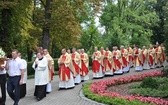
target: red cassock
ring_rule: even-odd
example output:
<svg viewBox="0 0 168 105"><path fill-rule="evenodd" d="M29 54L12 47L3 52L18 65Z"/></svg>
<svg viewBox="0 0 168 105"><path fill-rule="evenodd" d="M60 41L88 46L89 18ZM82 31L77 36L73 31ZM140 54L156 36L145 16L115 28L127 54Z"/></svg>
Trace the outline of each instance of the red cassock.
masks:
<svg viewBox="0 0 168 105"><path fill-rule="evenodd" d="M72 62L76 72L78 75L80 73L80 69L79 65L76 64L74 60L75 56L74 52L71 57L72 57Z"/></svg>
<svg viewBox="0 0 168 105"><path fill-rule="evenodd" d="M159 58L159 54L158 56L159 49L157 47L155 51L156 53L156 58L158 61Z"/></svg>
<svg viewBox="0 0 168 105"><path fill-rule="evenodd" d="M142 65L142 63L140 59L137 55L134 56L135 65L137 65L137 63L140 63L138 64ZM135 51L135 54L140 54L139 53L138 49L137 48ZM138 62L137 62L137 61L138 61Z"/></svg>
<svg viewBox="0 0 168 105"><path fill-rule="evenodd" d="M114 53L113 51L113 58L115 66L116 67L118 67L118 69L121 69L121 61L120 63L119 59L116 58L117 54L116 50Z"/></svg>
<svg viewBox="0 0 168 105"><path fill-rule="evenodd" d="M153 65L154 61L152 55L149 55L149 64Z"/></svg>
<svg viewBox="0 0 168 105"><path fill-rule="evenodd" d="M145 55L144 53L143 55L144 51L143 50L142 54L142 58L143 62L141 63L144 63L146 58Z"/></svg>
<svg viewBox="0 0 168 105"><path fill-rule="evenodd" d="M81 60L81 74L82 76L86 76L87 75L89 71L85 64L83 60ZM84 59L84 55L81 55L81 59Z"/></svg>
<svg viewBox="0 0 168 105"><path fill-rule="evenodd" d="M50 70L51 74L51 80L53 80L54 76L54 70Z"/></svg>
<svg viewBox="0 0 168 105"><path fill-rule="evenodd" d="M99 71L101 64L97 61L99 60L93 60L92 65L92 71L95 73L99 72ZM95 53L95 56L98 56L98 53Z"/></svg>
<svg viewBox="0 0 168 105"><path fill-rule="evenodd" d="M134 59L132 55L127 56L130 58L128 58L129 62L132 61L134 60L132 59Z"/></svg>
<svg viewBox="0 0 168 105"><path fill-rule="evenodd" d="M123 49L121 52L123 56L122 57L123 66L126 66L124 67L128 66L128 62L126 58L125 56L124 58L124 55L125 51Z"/></svg>
<svg viewBox="0 0 168 105"><path fill-rule="evenodd" d="M92 69L94 73L95 73L99 72L100 66L101 66L99 62L97 60L93 60L92 65Z"/></svg>
<svg viewBox="0 0 168 105"><path fill-rule="evenodd" d="M162 47L162 60L165 61L166 60L166 56Z"/></svg>
<svg viewBox="0 0 168 105"><path fill-rule="evenodd" d="M129 53L128 57L128 61L131 62L134 60L132 53L130 48L128 48L128 53Z"/></svg>
<svg viewBox="0 0 168 105"><path fill-rule="evenodd" d="M70 68L65 66L65 64L60 64L59 71L59 76L62 81L68 81L70 78ZM61 60L63 63L66 59L66 56L62 56ZM67 77L67 78L66 79L66 77Z"/></svg>
<svg viewBox="0 0 168 105"><path fill-rule="evenodd" d="M109 54L106 50L105 55L105 56L103 60L104 67L105 71L107 68L108 66L111 70L112 66L109 61L107 57L108 57Z"/></svg>

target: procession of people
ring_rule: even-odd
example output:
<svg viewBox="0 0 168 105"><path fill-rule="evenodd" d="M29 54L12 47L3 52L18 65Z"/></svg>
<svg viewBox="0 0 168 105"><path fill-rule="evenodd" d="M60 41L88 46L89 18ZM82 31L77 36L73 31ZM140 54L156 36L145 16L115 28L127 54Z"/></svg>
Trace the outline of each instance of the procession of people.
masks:
<svg viewBox="0 0 168 105"><path fill-rule="evenodd" d="M121 75L125 73L129 73L131 67L138 72L149 69L159 68L166 65L166 58L165 49L163 45L155 44L157 45L149 45L148 49L145 45L141 48L136 45L135 44L133 48L129 46L126 47L122 45L118 47L113 45L112 51L107 47L104 49L102 46L99 51L98 47L94 47L94 51L91 57L92 61L91 67L92 75L93 79L103 78L104 76L108 76ZM26 91L27 69L27 64L26 60L22 59L21 54L18 50L14 49L10 58L6 57L3 63L1 61L0 70L0 83L2 96L0 99L0 105L5 105L6 97L6 88L9 95L14 101L14 105L18 105L19 100L25 96L26 96ZM71 89L82 82L89 80L89 56L82 47L82 49L71 48L73 50L63 48L61 51L62 54L60 56L57 63L59 68L58 72L59 78L59 82L58 86L60 90L65 89ZM42 100L48 93L52 92L52 87L51 82L54 78L54 63L56 63L50 55L48 50L41 47L38 47L36 54L36 58L32 66L35 71L35 77L34 75L35 84L34 82L35 88L34 95L38 101ZM7 82L7 88L6 85L6 74L10 75Z"/></svg>

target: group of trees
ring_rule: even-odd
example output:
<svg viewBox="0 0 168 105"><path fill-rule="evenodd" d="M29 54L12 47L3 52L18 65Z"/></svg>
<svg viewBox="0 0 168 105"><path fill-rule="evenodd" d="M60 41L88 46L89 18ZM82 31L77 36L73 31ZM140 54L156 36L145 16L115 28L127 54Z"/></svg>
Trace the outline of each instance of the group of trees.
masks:
<svg viewBox="0 0 168 105"><path fill-rule="evenodd" d="M10 53L11 49L16 48L20 50L23 54L30 61L34 50L39 46L49 49L49 50L53 57L59 57L60 49L65 48L70 48L75 47L80 48L84 48L88 51L92 50L94 46L107 46L111 48L112 46L116 45L118 46L122 44L126 45L133 44L146 45L150 43L156 43L157 40L159 43L168 42L166 39L168 32L168 12L167 14L168 6L168 0L0 0L0 40L1 38L0 46L6 51L4 52ZM95 18L98 17L100 21L99 25L96 25ZM100 32L99 28L102 28L103 26L105 31L104 33Z"/></svg>

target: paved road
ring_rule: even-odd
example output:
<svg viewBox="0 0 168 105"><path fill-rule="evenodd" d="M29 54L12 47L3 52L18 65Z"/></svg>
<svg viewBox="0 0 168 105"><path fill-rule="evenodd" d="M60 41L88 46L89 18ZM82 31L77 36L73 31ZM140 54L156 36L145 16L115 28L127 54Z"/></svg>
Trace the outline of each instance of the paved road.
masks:
<svg viewBox="0 0 168 105"><path fill-rule="evenodd" d="M64 90L57 90L59 89L58 86L59 80L58 76L55 76L54 81L52 81L52 83L53 91L49 94L45 98L40 101L37 101L33 95L34 91L34 79L29 79L27 82L27 96L20 100L19 105L102 105L102 104L89 100L86 99L81 97L80 93L82 86L83 83L80 84L76 86L75 87L74 89ZM129 73L121 75L116 75L112 77L105 77L102 79L113 78L117 78L123 76L141 73L143 73L147 71L153 71L151 70L145 70L141 72L135 72L132 68L131 71ZM7 98L6 105L13 105L13 101L7 95ZM92 80L92 74L90 70L89 77L90 75L90 80L88 81L96 81L101 79Z"/></svg>

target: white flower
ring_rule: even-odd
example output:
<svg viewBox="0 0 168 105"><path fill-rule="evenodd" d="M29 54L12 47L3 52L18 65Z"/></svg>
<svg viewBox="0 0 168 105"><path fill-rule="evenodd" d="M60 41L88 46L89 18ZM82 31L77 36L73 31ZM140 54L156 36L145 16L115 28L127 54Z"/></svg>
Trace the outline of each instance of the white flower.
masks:
<svg viewBox="0 0 168 105"><path fill-rule="evenodd" d="M1 47L0 50L0 58L1 58L5 57L5 53L2 49Z"/></svg>

